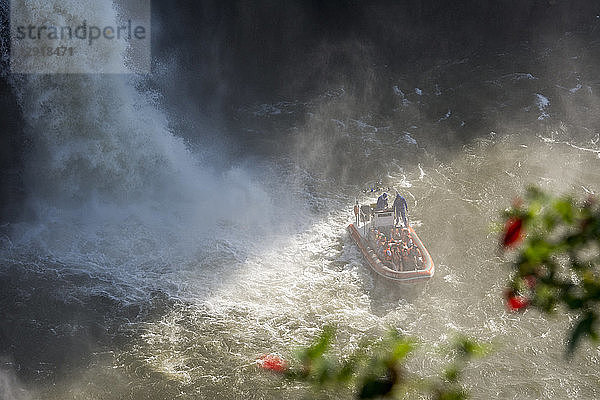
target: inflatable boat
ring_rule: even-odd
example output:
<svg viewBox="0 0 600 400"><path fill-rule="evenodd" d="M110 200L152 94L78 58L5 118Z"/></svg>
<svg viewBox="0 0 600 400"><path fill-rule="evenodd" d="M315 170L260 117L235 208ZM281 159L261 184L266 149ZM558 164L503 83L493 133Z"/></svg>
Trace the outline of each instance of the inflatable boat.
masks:
<svg viewBox="0 0 600 400"><path fill-rule="evenodd" d="M347 228L351 237L374 272L388 280L406 282L429 280L434 274L435 268L433 260L425 246L411 226L403 226L401 222L395 223L396 219L392 210L388 209L380 211L374 211L374 205L363 205L360 209L359 225L351 224Z"/></svg>

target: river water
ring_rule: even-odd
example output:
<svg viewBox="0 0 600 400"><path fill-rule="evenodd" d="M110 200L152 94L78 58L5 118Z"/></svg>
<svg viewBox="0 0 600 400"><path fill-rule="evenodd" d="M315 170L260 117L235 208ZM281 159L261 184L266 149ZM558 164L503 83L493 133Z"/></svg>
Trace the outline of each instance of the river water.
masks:
<svg viewBox="0 0 600 400"><path fill-rule="evenodd" d="M7 399L249 399L304 398L307 389L261 372L254 363L259 355L274 352L289 358L296 347L308 344L324 325L336 325L340 352L350 351L366 335L379 335L391 326L420 340L421 345L410 365L415 372L430 376L437 374L452 338L461 333L494 345L490 355L469 365L463 382L474 398L587 399L599 397L598 347L585 343L570 362L563 357L570 318L561 314L549 319L531 310L516 315L506 311L501 298L509 270L497 250L498 237L492 228L500 213L530 182L554 193L570 192L580 196L599 191L600 42L593 32L567 33L545 47L521 41L503 49L482 49L466 57L419 63L400 78L376 82L378 93L386 93L386 106L365 100L343 85L325 88L315 95L244 105L231 112L238 141L233 150L205 144L195 151L169 126L168 115L152 94L142 90L144 79L115 76L32 76L14 82L32 145L26 158L27 218L2 226L0 282L0 397ZM426 285L414 288L384 284L373 275L346 233L355 200L374 200L361 190L376 182L399 190L408 200L411 220L436 263L436 276ZM212 163L224 153L228 162Z"/></svg>

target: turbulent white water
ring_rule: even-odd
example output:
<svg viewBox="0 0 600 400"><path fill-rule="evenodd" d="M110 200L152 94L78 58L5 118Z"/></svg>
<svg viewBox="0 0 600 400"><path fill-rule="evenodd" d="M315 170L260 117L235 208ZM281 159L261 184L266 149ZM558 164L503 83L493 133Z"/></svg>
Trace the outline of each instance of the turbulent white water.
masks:
<svg viewBox="0 0 600 400"><path fill-rule="evenodd" d="M26 131L32 142L32 148L28 155L27 174L28 204L35 216L35 223L14 227L13 242L16 246L38 247L61 260L115 262L140 264L148 260L176 257L184 258L198 251L198 243L223 236L224 232L239 227L260 226L270 223L272 200L257 176L242 166L223 171L216 171L198 161L202 155L192 154L182 139L168 129L169 123L159 106L157 94L143 90L144 80L136 76L86 75L31 75L15 80L14 85L24 112ZM116 20L116 13L109 2L70 3L46 1L34 10L42 16L49 14L91 10L101 20ZM124 62L120 50L99 41L93 49L101 55ZM71 19L78 21L76 14Z"/></svg>
<svg viewBox="0 0 600 400"><path fill-rule="evenodd" d="M212 272L229 273L264 236L288 230L286 223L297 218L287 205L292 202L292 191L277 191L270 187L270 180L281 182L281 175L271 169L256 170L239 162L224 171L202 163L203 154L192 153L183 139L169 129L169 122L160 108L158 94L144 90L145 78L120 75L14 75L13 86L23 112L25 132L31 142L26 162L27 213L24 222L10 225L2 245L3 276L21 276L21 284L29 302L37 295L46 296L37 286L52 287L46 316L23 316L22 323L51 316L50 326L37 328L44 341L76 336L86 329L82 318L59 307L74 301L81 305L96 295L118 308L147 302L154 291L192 298L206 289L202 279L212 280ZM7 372L0 375L6 386L4 398L29 398L28 390L22 390L12 371L21 369L21 362L58 367L55 355L29 347L30 355L21 358L6 354ZM60 14L63 9L92 11L103 20L116 19L116 14L109 2L70 3L45 1L33 9L41 15L53 10ZM123 62L122 55L109 52L106 47L107 59L94 62ZM63 398L67 385L54 394L43 392L32 396ZM64 352L69 359L85 357L72 347ZM51 306L54 300L59 302L58 311ZM73 369L68 374L78 376L79 372ZM11 296L13 286L9 286L7 296ZM112 393L111 385L102 389Z"/></svg>

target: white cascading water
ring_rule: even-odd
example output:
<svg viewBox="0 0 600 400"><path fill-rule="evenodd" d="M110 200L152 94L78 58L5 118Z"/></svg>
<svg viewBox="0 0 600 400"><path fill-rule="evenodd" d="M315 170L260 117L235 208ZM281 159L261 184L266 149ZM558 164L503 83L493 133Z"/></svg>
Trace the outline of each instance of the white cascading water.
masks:
<svg viewBox="0 0 600 400"><path fill-rule="evenodd" d="M19 97L26 125L25 129L33 144L27 156L26 180L28 195L28 206L36 216L36 222L14 227L15 244L38 248L64 261L99 257L103 262L138 263L173 255L184 257L197 251L208 232L213 232L220 225L254 225L269 212L270 198L243 168L235 168L222 173L200 164L181 138L169 131L167 118L160 110L155 93L142 92L143 79L137 76L92 74L39 75L25 76L14 80L14 87ZM116 21L117 15L113 6L107 1L45 1L31 8L37 13L30 18L37 21L43 16L83 10L104 20ZM114 54L114 44L110 48L102 41L93 44L103 59L90 58L91 62L123 62L121 54Z"/></svg>

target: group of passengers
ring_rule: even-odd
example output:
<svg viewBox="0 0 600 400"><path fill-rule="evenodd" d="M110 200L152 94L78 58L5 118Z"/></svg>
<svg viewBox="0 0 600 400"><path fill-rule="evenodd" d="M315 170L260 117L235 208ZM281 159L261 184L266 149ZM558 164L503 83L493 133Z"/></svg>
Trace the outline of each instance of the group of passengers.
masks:
<svg viewBox="0 0 600 400"><path fill-rule="evenodd" d="M387 236L383 230L373 229L369 230L369 239L373 245L377 255L382 262L391 269L398 271L409 271L424 268L423 256L419 248L415 245L407 228L391 228Z"/></svg>

